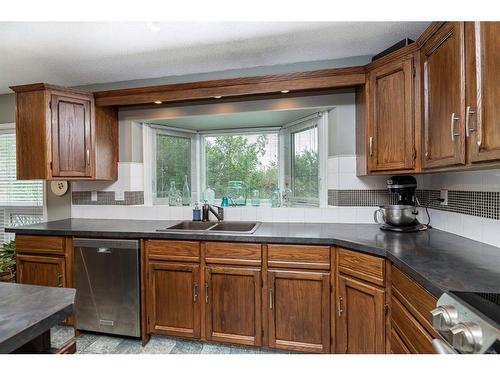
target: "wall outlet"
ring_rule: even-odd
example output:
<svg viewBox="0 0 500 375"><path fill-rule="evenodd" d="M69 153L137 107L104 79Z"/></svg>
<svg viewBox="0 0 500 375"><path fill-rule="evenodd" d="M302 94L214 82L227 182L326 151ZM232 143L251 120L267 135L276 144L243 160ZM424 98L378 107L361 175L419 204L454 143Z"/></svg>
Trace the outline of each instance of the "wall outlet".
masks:
<svg viewBox="0 0 500 375"><path fill-rule="evenodd" d="M91 201L97 201L97 191L91 191Z"/></svg>
<svg viewBox="0 0 500 375"><path fill-rule="evenodd" d="M125 199L124 191L115 191L115 201L124 201Z"/></svg>
<svg viewBox="0 0 500 375"><path fill-rule="evenodd" d="M444 206L447 206L448 204L448 190L446 189L441 189L440 192L440 197L441 201L440 204Z"/></svg>

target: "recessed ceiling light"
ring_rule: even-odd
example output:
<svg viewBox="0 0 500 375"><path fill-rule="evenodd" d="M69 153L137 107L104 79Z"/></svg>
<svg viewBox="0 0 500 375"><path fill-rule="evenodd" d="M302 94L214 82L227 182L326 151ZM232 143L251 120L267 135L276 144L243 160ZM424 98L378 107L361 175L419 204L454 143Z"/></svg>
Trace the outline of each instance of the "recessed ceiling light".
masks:
<svg viewBox="0 0 500 375"><path fill-rule="evenodd" d="M219 99L223 97L222 96L214 96L215 99Z"/></svg>
<svg viewBox="0 0 500 375"><path fill-rule="evenodd" d="M158 22L147 22L147 26L151 31L156 32L160 31L161 28Z"/></svg>
<svg viewBox="0 0 500 375"><path fill-rule="evenodd" d="M154 101L155 104L162 104L162 101L158 100Z"/></svg>
<svg viewBox="0 0 500 375"><path fill-rule="evenodd" d="M287 90L281 90L281 93L288 93L291 91L289 90L285 89Z"/></svg>

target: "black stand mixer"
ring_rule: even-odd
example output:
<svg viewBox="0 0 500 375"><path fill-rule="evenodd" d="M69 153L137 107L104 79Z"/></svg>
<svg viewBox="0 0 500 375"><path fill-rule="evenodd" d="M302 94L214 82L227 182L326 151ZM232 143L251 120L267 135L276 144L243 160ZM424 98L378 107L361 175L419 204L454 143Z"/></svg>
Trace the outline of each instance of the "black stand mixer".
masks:
<svg viewBox="0 0 500 375"><path fill-rule="evenodd" d="M418 212L416 207L419 203L415 192L417 185L416 179L412 176L406 175L394 176L387 180L387 187L390 193L397 194L397 203L394 205L389 205L381 206L374 214L374 218L375 222L382 224L380 228L383 230L401 232L413 232L425 230L429 227L428 224L421 224L417 219Z"/></svg>

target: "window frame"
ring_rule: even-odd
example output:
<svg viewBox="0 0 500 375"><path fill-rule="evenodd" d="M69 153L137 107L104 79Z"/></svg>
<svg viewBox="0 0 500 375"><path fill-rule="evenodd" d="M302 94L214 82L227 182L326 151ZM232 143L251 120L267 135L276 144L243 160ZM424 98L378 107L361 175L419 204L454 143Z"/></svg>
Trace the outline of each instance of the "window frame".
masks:
<svg viewBox="0 0 500 375"><path fill-rule="evenodd" d="M208 137L227 136L248 135L256 135L273 134L277 136L277 160L278 178L277 185L281 191L282 189L281 180L282 182L281 171L282 171L281 164L281 139L280 135L281 127L261 127L257 128L230 129L218 130L213 130L199 131L200 137L200 171L199 175L200 183L200 191L204 191L207 188L206 183L206 174L207 170L206 163L206 144L205 139ZM266 204L270 203L270 199L262 199L261 197L260 202ZM201 192L199 197L201 200Z"/></svg>
<svg viewBox="0 0 500 375"><path fill-rule="evenodd" d="M190 160L191 164L190 179L190 183L191 199L197 200L199 190L198 187L198 172L197 174L198 167L196 159L197 159L197 132L160 125L147 124L151 129L151 159L152 163L150 172L151 176L151 187L152 201L153 205L168 205L168 197L164 198L158 198L156 195L157 174L156 176L157 150L157 135L166 135L168 136L189 139L191 143L191 155ZM178 187L178 189L182 191L182 186Z"/></svg>
<svg viewBox="0 0 500 375"><path fill-rule="evenodd" d="M293 190L293 134L316 127L317 128L318 166L318 198L309 200L297 201L292 198L292 207L302 207L323 208L327 207L328 192L326 184L327 178L328 144L328 111L324 110L295 121L284 126L282 130L282 141L284 145L282 152L283 158L284 169L282 173L283 179L281 185L283 190L287 181L289 185L289 188Z"/></svg>

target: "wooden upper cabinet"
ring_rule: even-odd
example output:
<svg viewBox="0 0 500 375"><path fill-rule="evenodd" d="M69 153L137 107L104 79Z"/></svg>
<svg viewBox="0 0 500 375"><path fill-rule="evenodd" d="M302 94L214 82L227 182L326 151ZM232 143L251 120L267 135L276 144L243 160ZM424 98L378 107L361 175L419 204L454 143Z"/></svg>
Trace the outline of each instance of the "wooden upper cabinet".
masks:
<svg viewBox="0 0 500 375"><path fill-rule="evenodd" d="M11 87L16 92L16 133L17 179L38 179L55 180L59 179L110 180L117 180L118 146L118 117L116 107L95 107L93 94L72 89L41 83Z"/></svg>
<svg viewBox="0 0 500 375"><path fill-rule="evenodd" d="M411 55L388 63L374 70L369 73L369 93L370 107L368 133L368 164L370 172L381 171L412 171L415 167L415 157L416 153L413 104L413 59Z"/></svg>
<svg viewBox="0 0 500 375"><path fill-rule="evenodd" d="M75 98L71 96L51 95L50 107L52 116L52 177L92 177L91 159L92 137L92 129L91 110L93 98Z"/></svg>
<svg viewBox="0 0 500 375"><path fill-rule="evenodd" d="M420 172L420 160L416 159L420 151L420 94L420 85L418 59L418 48L415 43L410 45L381 58L367 65L367 76L365 85L357 88L356 95L356 137L357 175L408 173Z"/></svg>
<svg viewBox="0 0 500 375"><path fill-rule="evenodd" d="M466 78L469 89L467 90L466 123L466 131L469 141L469 155L471 163L494 161L500 161L500 68L500 22L475 22L466 24L466 33L467 67Z"/></svg>
<svg viewBox="0 0 500 375"><path fill-rule="evenodd" d="M423 68L423 119L424 131L423 140L424 146L423 169L440 168L461 165L465 165L465 67L464 32L464 22L448 22L439 28L437 32L429 38L421 48L421 61Z"/></svg>
<svg viewBox="0 0 500 375"><path fill-rule="evenodd" d="M269 346L275 348L308 352L329 353L330 347L330 273L324 272L302 271L289 271L269 270L268 275L269 289L267 293L268 314Z"/></svg>
<svg viewBox="0 0 500 375"><path fill-rule="evenodd" d="M245 268L226 266L207 266L206 271L205 301L206 307L206 336L207 340L241 344L258 346L262 345L262 320L261 297L261 285L262 281L260 268Z"/></svg>
<svg viewBox="0 0 500 375"><path fill-rule="evenodd" d="M385 296L384 289L356 279L341 274L338 278L337 290L336 353L363 354L372 354L385 353L385 318L384 314Z"/></svg>

